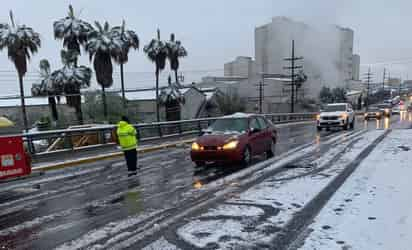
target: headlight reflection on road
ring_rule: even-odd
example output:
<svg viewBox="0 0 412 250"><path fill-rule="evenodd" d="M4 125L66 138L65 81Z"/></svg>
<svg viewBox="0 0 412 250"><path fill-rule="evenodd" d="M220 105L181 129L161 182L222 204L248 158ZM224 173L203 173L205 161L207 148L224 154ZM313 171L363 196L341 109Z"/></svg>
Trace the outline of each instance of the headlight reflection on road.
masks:
<svg viewBox="0 0 412 250"><path fill-rule="evenodd" d="M379 129L380 127L380 120L378 119L376 119L376 129Z"/></svg>
<svg viewBox="0 0 412 250"><path fill-rule="evenodd" d="M390 120L387 116L384 121L384 129L389 129L390 125Z"/></svg>

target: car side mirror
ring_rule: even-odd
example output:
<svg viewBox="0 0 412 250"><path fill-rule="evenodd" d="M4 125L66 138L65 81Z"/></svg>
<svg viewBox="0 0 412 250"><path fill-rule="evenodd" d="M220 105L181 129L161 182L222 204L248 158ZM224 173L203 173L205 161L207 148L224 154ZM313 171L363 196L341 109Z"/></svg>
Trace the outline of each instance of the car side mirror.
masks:
<svg viewBox="0 0 412 250"><path fill-rule="evenodd" d="M249 133L250 135L260 132L261 130L257 128L251 128L249 131Z"/></svg>

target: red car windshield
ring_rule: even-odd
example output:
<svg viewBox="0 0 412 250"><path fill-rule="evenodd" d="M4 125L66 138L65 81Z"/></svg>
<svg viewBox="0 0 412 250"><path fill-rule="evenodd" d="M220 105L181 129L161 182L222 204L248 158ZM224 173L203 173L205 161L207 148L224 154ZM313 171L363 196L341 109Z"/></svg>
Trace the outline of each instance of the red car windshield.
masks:
<svg viewBox="0 0 412 250"><path fill-rule="evenodd" d="M239 118L235 119L223 119L215 121L208 129L209 132L221 132L226 133L231 132L244 133L248 128L248 120L244 118Z"/></svg>

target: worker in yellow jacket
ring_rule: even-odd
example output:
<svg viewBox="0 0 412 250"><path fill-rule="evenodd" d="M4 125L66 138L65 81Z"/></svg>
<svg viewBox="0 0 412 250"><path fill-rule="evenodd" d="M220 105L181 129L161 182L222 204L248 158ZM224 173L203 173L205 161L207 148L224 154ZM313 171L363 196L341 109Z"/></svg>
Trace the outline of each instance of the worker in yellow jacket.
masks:
<svg viewBox="0 0 412 250"><path fill-rule="evenodd" d="M131 125L129 120L126 116L122 116L121 121L118 123L116 133L118 138L118 142L120 146L124 153L128 169L128 176L132 176L137 174L137 148L138 142L136 134L136 130L133 125Z"/></svg>

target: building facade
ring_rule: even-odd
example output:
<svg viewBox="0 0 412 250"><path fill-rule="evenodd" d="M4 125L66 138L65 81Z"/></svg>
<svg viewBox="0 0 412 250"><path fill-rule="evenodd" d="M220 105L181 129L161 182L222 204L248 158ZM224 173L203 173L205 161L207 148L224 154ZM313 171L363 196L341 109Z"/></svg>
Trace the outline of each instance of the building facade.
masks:
<svg viewBox="0 0 412 250"><path fill-rule="evenodd" d="M355 53L352 57L352 62L353 68L352 70L353 76L352 80L357 81L361 80L360 79L360 56L356 54Z"/></svg>

